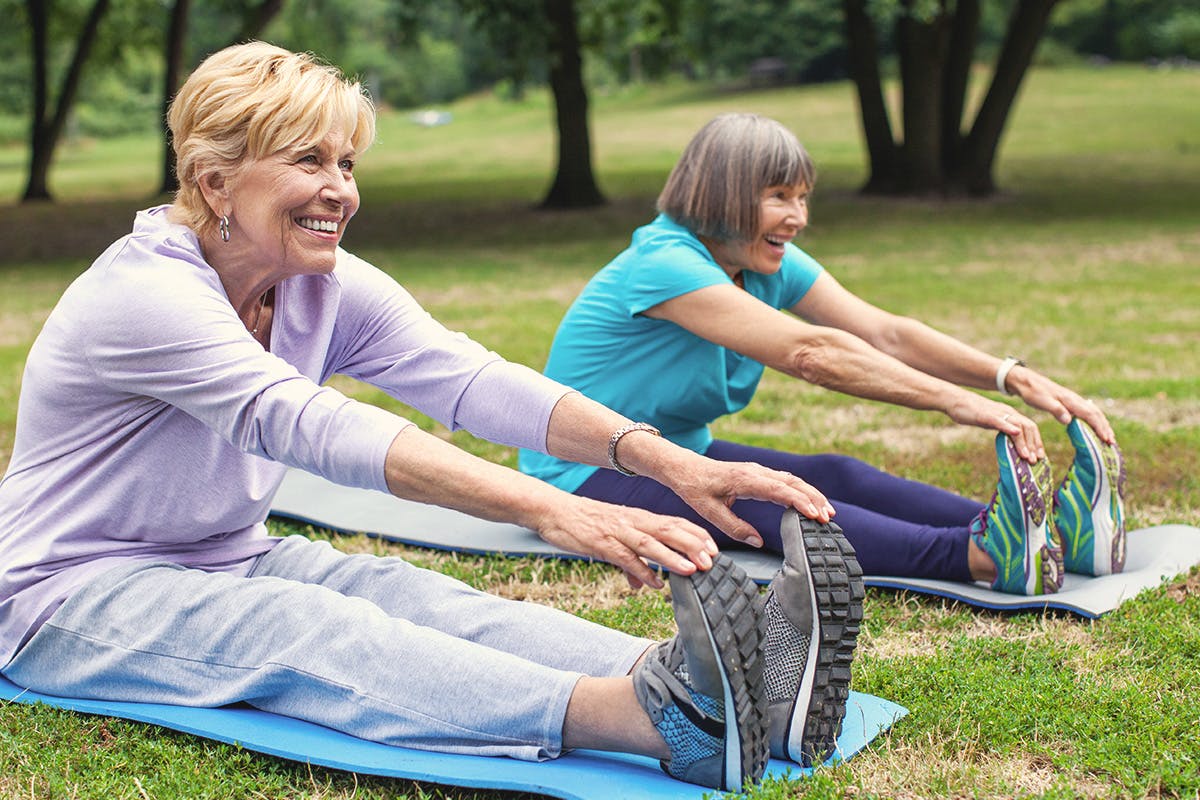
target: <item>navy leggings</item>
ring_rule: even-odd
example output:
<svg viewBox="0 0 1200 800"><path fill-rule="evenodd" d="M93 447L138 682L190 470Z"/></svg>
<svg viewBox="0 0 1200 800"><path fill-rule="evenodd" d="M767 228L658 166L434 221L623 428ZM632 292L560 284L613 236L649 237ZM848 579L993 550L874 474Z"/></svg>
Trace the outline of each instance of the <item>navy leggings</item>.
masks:
<svg viewBox="0 0 1200 800"><path fill-rule="evenodd" d="M925 578L969 582L968 553L968 524L985 508L981 503L926 484L893 476L852 457L829 454L806 456L715 440L704 455L721 461L747 461L794 474L824 493L837 512L835 519L852 545L866 574ZM604 501L686 518L706 528L721 546L740 545L717 530L667 488L650 478L624 476L612 470L598 470L574 493ZM780 526L784 508L766 501L738 500L731 510L758 530L766 548L781 551Z"/></svg>

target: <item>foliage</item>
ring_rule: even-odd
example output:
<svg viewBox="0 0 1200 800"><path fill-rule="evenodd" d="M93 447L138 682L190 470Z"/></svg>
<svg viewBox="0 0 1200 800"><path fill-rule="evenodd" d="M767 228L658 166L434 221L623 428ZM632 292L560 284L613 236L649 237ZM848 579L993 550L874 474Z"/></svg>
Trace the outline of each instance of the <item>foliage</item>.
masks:
<svg viewBox="0 0 1200 800"><path fill-rule="evenodd" d="M1064 5L1051 27L1050 36L1082 54L1124 61L1162 60L1180 57L1200 60L1200 8L1185 0L1075 0Z"/></svg>
<svg viewBox="0 0 1200 800"><path fill-rule="evenodd" d="M146 48L125 48L114 54L112 63L104 69L90 71L86 79L86 92L90 102L79 104L74 115L71 133L83 136L109 137L157 129L161 101L162 81L162 61L160 52Z"/></svg>

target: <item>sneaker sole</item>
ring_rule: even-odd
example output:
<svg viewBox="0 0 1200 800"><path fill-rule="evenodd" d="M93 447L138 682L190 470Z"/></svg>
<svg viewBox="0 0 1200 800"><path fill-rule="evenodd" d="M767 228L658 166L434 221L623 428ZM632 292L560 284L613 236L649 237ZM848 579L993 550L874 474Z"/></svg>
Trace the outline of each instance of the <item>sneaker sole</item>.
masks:
<svg viewBox="0 0 1200 800"><path fill-rule="evenodd" d="M1090 515L1093 534L1091 574L1096 576L1122 572L1125 558L1125 533L1122 504L1125 476L1123 460L1117 448L1103 446L1089 427L1081 423L1077 423L1090 457L1097 468L1098 478L1094 493L1090 500ZM1110 513L1115 504L1117 508L1117 519Z"/></svg>
<svg viewBox="0 0 1200 800"><path fill-rule="evenodd" d="M760 645L765 635L765 620L762 614L762 602L757 587L735 563L726 556L718 553L711 569L688 576L670 575L673 602L681 636L685 636L685 659L699 644L695 635L689 636L691 617L696 615L704 627L706 653L715 657L725 708L724 774L720 790L739 790L748 782L758 781L765 770L769 755L765 685ZM688 657L688 670L697 679L701 666ZM735 724L730 725L731 710Z"/></svg>
<svg viewBox="0 0 1200 800"><path fill-rule="evenodd" d="M1019 490L1026 534L1024 543L1025 585L1025 594L1032 595L1056 592L1061 585L1064 572L1062 547L1054 542L1050 533L1048 515L1053 492L1052 476L1048 462L1044 458L1032 464L1021 460L1009 441L1007 445L1011 476Z"/></svg>
<svg viewBox="0 0 1200 800"><path fill-rule="evenodd" d="M783 538L797 544L808 567L811 602L817 610L810 634L810 651L788 722L784 739L787 756L806 767L822 763L835 750L845 713L851 678L851 666L862 616L862 603L865 592L861 569L853 549L838 527L802 518L793 509L784 514L781 531Z"/></svg>

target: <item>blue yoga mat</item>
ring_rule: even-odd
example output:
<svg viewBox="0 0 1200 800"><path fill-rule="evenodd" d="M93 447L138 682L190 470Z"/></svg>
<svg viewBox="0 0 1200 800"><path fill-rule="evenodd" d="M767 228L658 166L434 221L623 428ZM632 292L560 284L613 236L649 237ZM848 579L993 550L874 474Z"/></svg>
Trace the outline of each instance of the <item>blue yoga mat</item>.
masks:
<svg viewBox="0 0 1200 800"><path fill-rule="evenodd" d="M637 756L580 750L549 761L535 763L503 758L453 755L396 747L359 739L322 726L245 707L202 708L53 697L25 690L0 677L0 699L23 703L37 703L78 712L123 718L157 725L290 760L359 773L463 787L531 792L572 800L640 800L647 797L668 800L699 800L713 791L666 777L654 760ZM830 764L850 758L908 712L904 707L871 695L851 691L843 731ZM772 760L767 774L801 776L812 773L796 764Z"/></svg>
<svg viewBox="0 0 1200 800"><path fill-rule="evenodd" d="M347 488L298 470L289 471L272 504L272 514L348 533L362 533L409 545L476 554L528 555L558 558L578 558L540 539L535 532L518 526L481 520L452 510L403 500L375 491ZM952 599L982 608L1007 611L1065 611L1089 618L1099 617L1141 592L1200 564L1200 529L1185 525L1163 525L1128 532L1126 568L1121 574L1093 578L1069 573L1059 593L1039 596L1022 596L995 592L984 585L870 574L864 580L870 586L909 591ZM776 553L750 550L728 550L728 554L758 583L768 583L779 568L782 558Z"/></svg>

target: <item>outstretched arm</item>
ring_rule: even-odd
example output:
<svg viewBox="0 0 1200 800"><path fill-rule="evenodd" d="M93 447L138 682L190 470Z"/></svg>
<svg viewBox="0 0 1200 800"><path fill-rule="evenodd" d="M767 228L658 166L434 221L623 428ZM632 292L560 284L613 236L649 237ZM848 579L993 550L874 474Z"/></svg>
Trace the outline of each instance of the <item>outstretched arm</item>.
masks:
<svg viewBox="0 0 1200 800"><path fill-rule="evenodd" d="M651 561L683 575L709 568L718 549L706 530L686 520L572 495L534 478L474 456L411 425L396 435L387 453L385 472L389 490L398 497L449 507L485 519L515 523L537 531L542 538L567 550L620 566L631 586L662 587L662 581L646 562ZM747 497L793 506L810 516L828 520L832 510L824 496L796 477L751 464L729 464L713 461L645 432L633 431L620 439L617 457L622 466L662 481L730 536L761 546L757 532L728 509L735 499ZM568 393L556 404L548 430L548 449L555 455L593 464L608 464L608 438L629 420L576 393Z"/></svg>
<svg viewBox="0 0 1200 800"><path fill-rule="evenodd" d="M480 518L517 524L535 530L546 540L571 552L605 561L621 567L632 587L648 585L661 589L662 582L643 558L685 575L711 566L716 546L705 530L683 519L658 515L639 509L611 505L566 493L540 480L470 454L433 435L409 425L395 437L387 455L385 470L389 491L399 497L452 508Z"/></svg>
<svg viewBox="0 0 1200 800"><path fill-rule="evenodd" d="M615 453L616 460L625 469L654 479L671 489L700 514L732 538L757 546L763 544L753 526L733 514L729 507L738 499L758 499L793 508L811 518L828 521L833 510L824 496L815 488L790 473L772 470L757 464L721 462L707 458L645 431L633 431L620 438ZM547 451L561 459L609 467L608 452L610 436L630 420L576 392L564 396L556 406L550 420L547 439Z"/></svg>
<svg viewBox="0 0 1200 800"><path fill-rule="evenodd" d="M997 374L1004 360L972 347L917 320L883 311L851 293L826 272L793 311L811 322L843 329L856 334L877 348L916 369L955 384L984 389L997 389ZM1103 441L1110 444L1116 442L1111 426L1102 411L1093 403L1027 366L1017 365L1006 374L1005 390L1020 397L1029 405L1049 413L1064 425L1077 416L1091 426Z"/></svg>
<svg viewBox="0 0 1200 800"><path fill-rule="evenodd" d="M962 388L954 382L909 365L863 335L866 327L860 324L836 325L831 314L815 325L776 310L733 285L719 285L698 290L670 299L646 311L647 316L670 320L697 335L762 362L769 367L814 384L859 397L897 404L916 409L941 411L957 422L993 429L1012 436L1021 456L1031 461L1045 455L1037 425L1011 407ZM835 281L824 273L793 312L808 313L806 303L815 292L819 297Z"/></svg>

